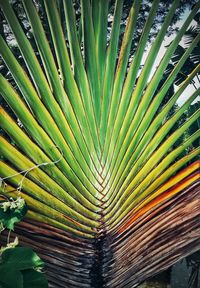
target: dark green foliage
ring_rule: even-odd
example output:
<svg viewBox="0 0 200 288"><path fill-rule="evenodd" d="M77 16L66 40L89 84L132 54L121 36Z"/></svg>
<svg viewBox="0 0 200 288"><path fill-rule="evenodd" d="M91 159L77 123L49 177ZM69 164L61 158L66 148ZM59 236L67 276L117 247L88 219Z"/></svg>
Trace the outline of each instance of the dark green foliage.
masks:
<svg viewBox="0 0 200 288"><path fill-rule="evenodd" d="M1 247L0 252L0 288L47 288L48 284L45 275L41 273L40 269L43 268L44 264L37 254L30 248L26 247L18 247L18 239L17 237L13 243L9 243L9 235L8 233L7 246L5 247ZM0 223L4 230L5 229L14 230L14 225L19 222L23 219L27 211L27 206L25 202L22 198L19 197L15 200L11 198L0 202Z"/></svg>
<svg viewBox="0 0 200 288"><path fill-rule="evenodd" d="M48 287L47 281L44 275L40 272L35 269L42 269L44 264L43 262L32 249L23 247L18 247L14 248L7 249L2 253L0 263L0 276L1 274L0 283L0 287L5 288L44 288Z"/></svg>

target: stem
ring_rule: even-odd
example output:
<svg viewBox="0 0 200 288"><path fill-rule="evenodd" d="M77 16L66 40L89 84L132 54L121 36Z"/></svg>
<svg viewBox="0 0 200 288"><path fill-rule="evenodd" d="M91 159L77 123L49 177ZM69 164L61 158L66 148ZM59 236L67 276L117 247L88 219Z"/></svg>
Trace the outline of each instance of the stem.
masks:
<svg viewBox="0 0 200 288"><path fill-rule="evenodd" d="M9 230L7 238L7 244L9 244L10 240L11 230Z"/></svg>

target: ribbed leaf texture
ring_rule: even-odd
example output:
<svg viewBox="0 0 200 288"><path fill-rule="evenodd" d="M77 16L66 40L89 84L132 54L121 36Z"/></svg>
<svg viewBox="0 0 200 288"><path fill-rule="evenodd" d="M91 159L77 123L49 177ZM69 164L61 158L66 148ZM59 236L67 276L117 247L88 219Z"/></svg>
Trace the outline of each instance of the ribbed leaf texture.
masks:
<svg viewBox="0 0 200 288"><path fill-rule="evenodd" d="M175 80L194 49L199 45L200 35L196 36L178 60L169 74L165 72L182 38L200 7L200 3L195 5L161 60L154 74L152 69L179 2L174 0L143 64L149 34L155 18L160 1L154 0L134 54L130 54L138 17L143 2L135 0L130 10L125 31L120 42L120 26L123 9L123 0L116 0L112 23L111 34L107 35L107 25L109 2L105 0L80 0L80 14L78 20L76 13L77 6L71 0L45 0L37 5L37 1L23 0L23 6L29 21L33 38L27 37L12 6L8 0L0 0L2 11L15 37L23 60L22 65L7 44L4 38L0 37L0 53L13 78L12 84L1 74L0 81L0 93L13 111L16 118L9 114L3 107L0 111L0 125L5 133L0 138L0 152L2 157L0 175L3 180L0 193L11 196L21 195L27 202L29 209L26 219L16 228L15 233L20 236L22 244L32 246L46 262L46 271L49 281L49 287L117 287L135 287L149 277L165 269L180 259L200 248L200 207L198 146L199 130L191 128L198 125L199 109L188 117L183 117L199 94L200 89L196 88L188 100L172 113L176 103L187 87L199 73L200 67L198 62L174 92L172 88ZM21 125L17 125L16 119L20 120Z"/></svg>

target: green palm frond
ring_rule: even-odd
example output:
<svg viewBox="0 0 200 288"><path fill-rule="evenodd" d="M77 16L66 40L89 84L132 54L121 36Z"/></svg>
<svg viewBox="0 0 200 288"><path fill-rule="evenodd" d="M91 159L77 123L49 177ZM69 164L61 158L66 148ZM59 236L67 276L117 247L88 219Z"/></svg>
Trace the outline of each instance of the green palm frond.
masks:
<svg viewBox="0 0 200 288"><path fill-rule="evenodd" d="M149 36L160 2L155 0L153 2L134 55L130 55L132 41L136 29L138 16L143 3L138 0L133 1L122 40L120 45L120 26L123 9L123 0L116 0L110 37L107 39L107 22L110 2L106 0L79 1L81 14L78 27L73 0L44 0L40 3L30 0L22 1L34 38L34 42L27 37L12 6L8 0L0 0L2 11L12 31L24 62L21 64L3 37L0 35L0 53L13 78L12 84L4 75L0 75L0 93L14 113L15 117L1 106L0 113L0 126L4 132L0 139L0 151L2 158L0 166L0 175L2 179L1 194L15 196L19 191L28 204L29 210L25 221L17 227L16 233L22 235L22 242L33 246L45 261L50 287L134 287L147 278L171 265L180 258L198 249L200 244L199 231L200 204L198 183L199 177L199 163L197 159L200 149L196 144L200 134L199 130L192 131L190 128L198 123L199 109L183 120L181 125L178 124L200 93L200 88L196 89L174 113L169 114L185 90L199 73L200 65L196 64L167 101L165 97L193 51L199 46L200 34L196 35L174 64L172 69L163 80L164 75L172 60L186 31L200 8L200 2L195 5L163 56L155 72L154 64L180 1L174 0L150 49L146 52ZM38 11L38 5L43 7L46 24ZM45 27L48 23L49 31L48 36ZM21 126L16 123L16 118L20 121ZM144 66L142 61L147 54Z"/></svg>

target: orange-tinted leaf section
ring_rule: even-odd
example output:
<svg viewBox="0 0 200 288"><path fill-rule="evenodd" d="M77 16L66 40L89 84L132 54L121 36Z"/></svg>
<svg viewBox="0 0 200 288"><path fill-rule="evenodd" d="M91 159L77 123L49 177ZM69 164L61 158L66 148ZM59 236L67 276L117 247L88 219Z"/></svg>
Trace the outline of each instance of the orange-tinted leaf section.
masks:
<svg viewBox="0 0 200 288"><path fill-rule="evenodd" d="M137 219L141 217L147 212L158 206L159 211L162 207L161 205L169 199L173 197L173 196L187 188L189 186L196 181L200 179L200 173L199 169L200 165L200 161L196 161L186 168L180 172L175 176L171 178L167 181L167 187L171 187L165 191L160 195L159 195L150 202L145 205L143 201L137 208L132 211L130 215L131 219L123 225L122 225L118 231L118 233L122 233L134 223ZM159 194L159 190L162 190L162 187L166 185L166 183L160 187L156 192L156 194ZM153 210L148 217L148 219L153 217L154 213ZM176 180L177 178L181 181L177 184L172 184L177 182ZM148 198L144 201L148 203ZM195 173L191 174L191 172L193 172L196 171ZM156 209L156 213L158 212Z"/></svg>

